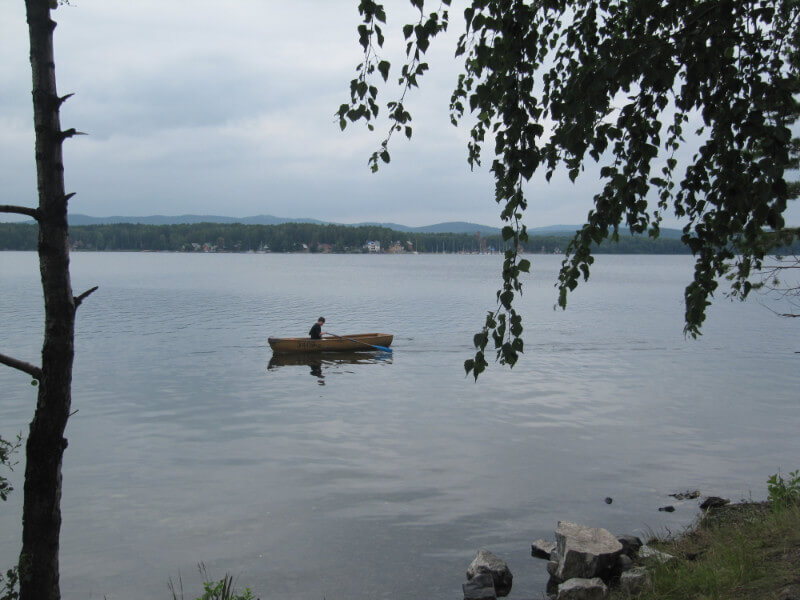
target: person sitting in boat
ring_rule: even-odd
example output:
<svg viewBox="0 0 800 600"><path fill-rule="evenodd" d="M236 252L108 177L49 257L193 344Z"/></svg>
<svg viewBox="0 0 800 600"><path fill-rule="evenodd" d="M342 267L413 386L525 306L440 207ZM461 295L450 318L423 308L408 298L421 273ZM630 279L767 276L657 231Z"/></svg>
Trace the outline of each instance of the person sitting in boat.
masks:
<svg viewBox="0 0 800 600"><path fill-rule="evenodd" d="M309 332L309 337L312 339L321 339L322 335L328 335L328 332L324 332L321 330L322 326L325 322L325 318L320 316L317 321L312 327Z"/></svg>

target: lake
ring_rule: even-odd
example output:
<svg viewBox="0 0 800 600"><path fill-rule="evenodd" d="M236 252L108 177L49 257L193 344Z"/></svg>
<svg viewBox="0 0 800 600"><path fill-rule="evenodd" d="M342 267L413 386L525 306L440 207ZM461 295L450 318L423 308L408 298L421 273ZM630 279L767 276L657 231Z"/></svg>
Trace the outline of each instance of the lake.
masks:
<svg viewBox="0 0 800 600"><path fill-rule="evenodd" d="M471 341L494 302L502 258L497 256L73 253L72 265L74 293L100 286L78 311L73 399L63 471L61 579L64 600L170 598L166 582L182 580L186 599L200 595L199 561L215 579L229 572L263 599L312 600L459 599L465 570L479 548L487 548L508 562L515 579L510 599L540 597L546 582L545 563L529 557L534 539L551 537L559 519L640 535L681 531L697 514L697 501L675 501L669 494L693 489L733 499L765 499L767 476L800 468L798 322L777 317L756 298L744 304L717 297L699 340L683 338L683 290L693 272L690 256L598 256L591 279L571 296L567 311L553 310L559 256L536 256L519 305L524 318L525 353L513 370L493 364L477 383L464 375L463 362L472 355ZM36 254L3 252L0 256L0 352L38 364L43 324ZM321 314L331 333L393 332L393 355L371 354L338 360L270 362L269 336L303 336ZM0 366L0 434L7 438L28 428L37 392L24 374ZM0 508L0 569L11 567L19 551L23 464L11 475L17 489Z"/></svg>

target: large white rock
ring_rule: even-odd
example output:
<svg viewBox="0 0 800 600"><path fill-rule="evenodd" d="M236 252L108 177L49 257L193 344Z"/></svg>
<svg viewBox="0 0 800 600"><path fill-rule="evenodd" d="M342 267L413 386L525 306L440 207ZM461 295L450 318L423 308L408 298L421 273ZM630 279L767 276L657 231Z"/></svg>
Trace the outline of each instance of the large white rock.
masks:
<svg viewBox="0 0 800 600"><path fill-rule="evenodd" d="M608 593L608 588L600 578L574 578L566 581L558 586L557 600L601 600L607 597Z"/></svg>
<svg viewBox="0 0 800 600"><path fill-rule="evenodd" d="M560 521L556 533L557 547L556 551L560 560L556 576L559 580L564 581L575 578L593 578L611 569L622 552L622 545L615 536L605 529L588 527L565 521Z"/></svg>

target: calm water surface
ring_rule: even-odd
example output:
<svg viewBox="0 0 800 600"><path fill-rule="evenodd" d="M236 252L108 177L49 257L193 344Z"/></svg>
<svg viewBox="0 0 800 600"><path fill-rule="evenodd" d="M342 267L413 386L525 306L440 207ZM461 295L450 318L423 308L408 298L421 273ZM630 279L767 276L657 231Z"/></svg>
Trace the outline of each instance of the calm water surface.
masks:
<svg viewBox="0 0 800 600"><path fill-rule="evenodd" d="M217 255L80 253L72 257L74 292L101 286L79 309L73 402L64 467L62 555L62 589L65 600L168 598L167 580L182 577L186 598L200 594L196 564L202 560L213 578L230 572L263 599L318 600L400 598L459 599L466 568L478 548L486 547L507 560L515 577L511 599L539 597L546 581L544 563L530 558L530 542L549 537L561 518L625 533L678 531L696 515L696 501L674 502L668 494L689 489L732 498L764 498L767 475L800 467L797 323L778 318L758 303L716 301L700 340L684 340L682 291L692 272L691 258L600 256L589 284L576 291L566 312L552 310L559 257L537 256L520 305L525 321L525 355L512 372L495 365L476 383L464 377L462 366L496 289L501 259L490 256ZM38 364L42 329L41 295L35 253L0 253L0 351ZM395 333L394 354L271 363L267 337L304 335L319 314L327 317L326 330L339 334L374 331ZM26 431L37 393L23 374L0 367L0 435ZM14 564L20 546L21 464L11 476L18 488L0 509L0 569ZM657 511L666 503L677 506L674 514Z"/></svg>

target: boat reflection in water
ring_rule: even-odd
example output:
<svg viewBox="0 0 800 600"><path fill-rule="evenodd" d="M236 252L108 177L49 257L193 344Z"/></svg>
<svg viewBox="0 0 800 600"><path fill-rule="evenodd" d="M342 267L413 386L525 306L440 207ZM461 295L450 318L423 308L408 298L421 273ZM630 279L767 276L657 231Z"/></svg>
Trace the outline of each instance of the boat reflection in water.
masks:
<svg viewBox="0 0 800 600"><path fill-rule="evenodd" d="M388 352L376 351L368 352L326 352L283 354L273 354L268 364L268 370L289 366L307 366L310 370L310 375L317 378L320 385L325 385L325 371L335 371L340 367L349 365L392 364L392 354Z"/></svg>

